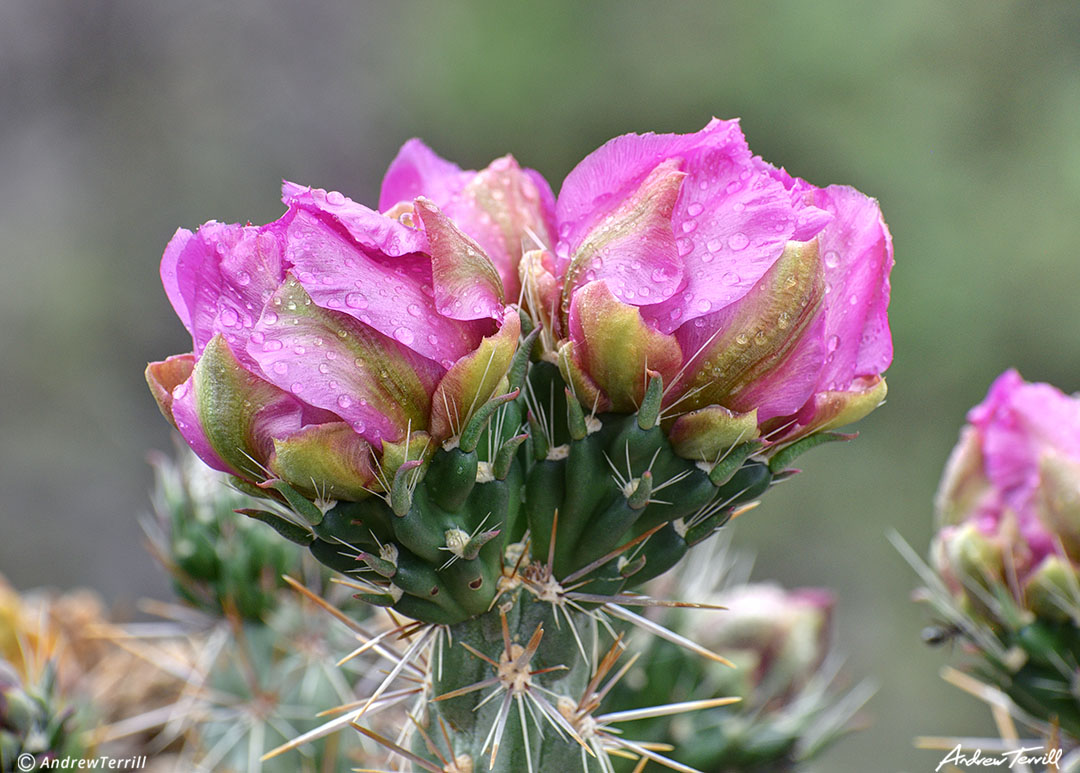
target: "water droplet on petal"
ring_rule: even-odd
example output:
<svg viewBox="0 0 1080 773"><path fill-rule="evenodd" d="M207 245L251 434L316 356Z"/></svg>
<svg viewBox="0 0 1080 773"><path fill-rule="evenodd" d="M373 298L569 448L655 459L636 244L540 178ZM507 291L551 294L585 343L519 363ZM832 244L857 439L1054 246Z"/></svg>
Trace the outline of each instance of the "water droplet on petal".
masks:
<svg viewBox="0 0 1080 773"><path fill-rule="evenodd" d="M236 311L231 308L224 308L220 314L220 319L222 324L227 327L235 327L239 321L239 317Z"/></svg>
<svg viewBox="0 0 1080 773"><path fill-rule="evenodd" d="M348 307L358 309L366 309L369 304L363 294L353 292L355 293L348 293L345 298L345 302Z"/></svg>
<svg viewBox="0 0 1080 773"><path fill-rule="evenodd" d="M696 217L701 214L704 208L702 204L696 202L689 205L687 209L687 214L691 217Z"/></svg>
<svg viewBox="0 0 1080 773"><path fill-rule="evenodd" d="M273 372L280 375L284 375L288 370L288 366L286 362L282 361L278 361L273 364L272 368Z"/></svg>
<svg viewBox="0 0 1080 773"><path fill-rule="evenodd" d="M306 352L306 348L301 345L296 345L293 350L296 355L304 355Z"/></svg>
<svg viewBox="0 0 1080 773"><path fill-rule="evenodd" d="M251 277L249 273L245 271L239 271L236 276L236 280L239 285L244 286L248 285L251 281Z"/></svg>
<svg viewBox="0 0 1080 773"><path fill-rule="evenodd" d="M690 233L694 231L697 226L696 222L692 220L687 220L682 223L681 228L684 233Z"/></svg>
<svg viewBox="0 0 1080 773"><path fill-rule="evenodd" d="M834 250L826 251L824 258L825 264L828 268L835 268L839 265L840 259L838 252Z"/></svg>
<svg viewBox="0 0 1080 773"><path fill-rule="evenodd" d="M711 303L706 298L702 298L698 300L697 305L698 310L702 312L708 312L711 308Z"/></svg>
<svg viewBox="0 0 1080 773"><path fill-rule="evenodd" d="M304 388L303 383L299 382L295 382L291 385L290 390L295 394L299 394Z"/></svg>
<svg viewBox="0 0 1080 773"><path fill-rule="evenodd" d="M741 346L746 346L749 342L749 338L745 333L741 333L736 336L736 343Z"/></svg>
<svg viewBox="0 0 1080 773"><path fill-rule="evenodd" d="M726 187L726 192L729 194L733 194L739 190L742 186L741 181L736 180L729 183Z"/></svg>
<svg viewBox="0 0 1080 773"><path fill-rule="evenodd" d="M265 335L260 331L256 331L251 334L250 339L254 344L259 345L263 343L265 339Z"/></svg>
<svg viewBox="0 0 1080 773"><path fill-rule="evenodd" d="M738 284L740 280L740 276L736 272L732 271L728 271L723 275L723 279L726 284L730 285L734 285Z"/></svg>
<svg viewBox="0 0 1080 773"><path fill-rule="evenodd" d="M337 352L333 350L327 350L325 354L327 360L333 361L338 357Z"/></svg>
<svg viewBox="0 0 1080 773"><path fill-rule="evenodd" d="M853 293L849 296L848 301L851 306L855 306L859 302L857 294Z"/></svg>
<svg viewBox="0 0 1080 773"><path fill-rule="evenodd" d="M684 257L690 253L694 249L694 244L692 240L685 237L683 237L676 240L677 251L680 257Z"/></svg>
<svg viewBox="0 0 1080 773"><path fill-rule="evenodd" d="M350 407L353 403L352 399L348 395L342 394L337 399L337 403L341 408L346 409Z"/></svg>
<svg viewBox="0 0 1080 773"><path fill-rule="evenodd" d="M318 367L319 373L326 375L329 371L329 366L325 363L320 363Z"/></svg>
<svg viewBox="0 0 1080 773"><path fill-rule="evenodd" d="M834 352L838 349L840 342L839 336L834 334L829 337L827 341L827 350L830 354Z"/></svg>
<svg viewBox="0 0 1080 773"><path fill-rule="evenodd" d="M706 247L708 251L713 253L717 252L721 250L723 246L722 240L713 238L706 243Z"/></svg>
<svg viewBox="0 0 1080 773"><path fill-rule="evenodd" d="M275 312L268 310L263 315L263 321L269 325L273 325L277 323L279 318Z"/></svg>
<svg viewBox="0 0 1080 773"><path fill-rule="evenodd" d="M332 205L339 206L345 203L346 198L343 194L337 191L332 191L327 194L327 202Z"/></svg>
<svg viewBox="0 0 1080 773"><path fill-rule="evenodd" d="M683 313L682 309L676 307L671 310L669 315L671 320L676 320L680 319Z"/></svg>
<svg viewBox="0 0 1080 773"><path fill-rule="evenodd" d="M272 352L281 350L283 346L282 342L277 339L267 339L263 345L263 350L266 352Z"/></svg>
<svg viewBox="0 0 1080 773"><path fill-rule="evenodd" d="M420 306L414 303L413 304L409 304L408 309L409 314L415 317L420 317L422 312Z"/></svg>
<svg viewBox="0 0 1080 773"><path fill-rule="evenodd" d="M400 342L407 345L412 343L414 339L414 335L412 331L403 326L396 329L394 335Z"/></svg>
<svg viewBox="0 0 1080 773"><path fill-rule="evenodd" d="M428 342L433 345L438 344L438 336L434 334L430 334L427 338Z"/></svg>
<svg viewBox="0 0 1080 773"><path fill-rule="evenodd" d="M730 237L728 242L729 246L732 250L739 251L745 249L748 245L750 240L743 232L737 232Z"/></svg>

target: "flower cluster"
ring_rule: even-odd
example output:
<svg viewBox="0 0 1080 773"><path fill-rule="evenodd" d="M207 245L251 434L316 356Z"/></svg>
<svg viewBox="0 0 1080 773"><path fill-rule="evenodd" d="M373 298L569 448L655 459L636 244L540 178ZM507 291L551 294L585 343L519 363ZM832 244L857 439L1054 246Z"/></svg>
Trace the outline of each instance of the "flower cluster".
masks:
<svg viewBox="0 0 1080 773"><path fill-rule="evenodd" d="M310 498L356 499L385 488L397 467L455 439L477 409L502 391L521 330L517 306L544 328L539 354L556 363L581 404L595 411L631 412L641 404L650 375L663 378L665 429L680 456L705 460L737 440L784 442L856 420L881 403L892 349L886 315L893 245L875 201L848 187L817 188L751 155L737 122L714 120L700 132L686 135L624 135L586 157L566 178L557 201L541 176L504 156L480 172L463 170L412 139L388 168L376 212L335 192L284 183L285 215L265 226L206 223L195 232L179 229L165 251L160 272L170 301L193 337L193 351L149 365L146 377L162 411L206 463L251 482L281 479Z"/></svg>

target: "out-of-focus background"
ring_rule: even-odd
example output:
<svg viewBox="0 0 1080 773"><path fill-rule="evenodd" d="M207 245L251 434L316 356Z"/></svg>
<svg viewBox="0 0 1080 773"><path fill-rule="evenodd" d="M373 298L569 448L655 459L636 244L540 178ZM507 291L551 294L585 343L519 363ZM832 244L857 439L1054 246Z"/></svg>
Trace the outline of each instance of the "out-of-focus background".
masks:
<svg viewBox="0 0 1080 773"><path fill-rule="evenodd" d="M1080 4L978 0L865 3L844 0L656 3L624 2L325 3L110 0L5 0L0 9L0 570L20 588L90 584L120 603L168 591L142 545L136 521L151 485L146 450L170 447L170 436L141 378L146 362L191 348L159 285L156 265L172 231L208 220L267 222L282 212L277 189L282 178L342 191L374 206L382 172L402 141L417 134L445 156L474 169L509 151L557 185L578 159L611 136L630 131L694 131L714 116L741 116L752 150L816 184L849 183L879 198L896 242L891 314L896 354L887 406L862 423L856 444L828 446L804 457L805 474L781 487L736 526L736 543L759 554L757 577L838 589L840 631L853 675L878 679L871 727L837 746L824 763L829 771L927 771L942 755L913 749L913 735L992 733L986 711L936 678L950 652L924 648L918 636L926 614L908 601L914 577L884 538L894 527L923 553L931 531L931 495L965 412L1005 366L1072 391L1080 389Z"/></svg>

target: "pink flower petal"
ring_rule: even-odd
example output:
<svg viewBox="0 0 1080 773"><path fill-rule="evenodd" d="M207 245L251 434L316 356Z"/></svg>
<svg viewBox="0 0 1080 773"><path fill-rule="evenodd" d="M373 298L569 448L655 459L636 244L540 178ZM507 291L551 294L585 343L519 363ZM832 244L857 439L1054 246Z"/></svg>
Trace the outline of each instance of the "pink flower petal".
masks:
<svg viewBox="0 0 1080 773"><path fill-rule="evenodd" d="M833 221L818 235L819 249L824 263L827 286L826 305L828 355L818 388L825 391L844 390L856 376L878 375L888 367L892 358L892 344L887 315L890 291L889 273L893 265L893 251L891 238L876 201L850 187L831 186L815 193L817 206L833 215Z"/></svg>
<svg viewBox="0 0 1080 773"><path fill-rule="evenodd" d="M458 321L442 316L436 311L430 260L426 255L418 254L390 257L360 247L350 238L307 210L298 210L288 228L286 254L297 278L316 304L324 308L343 312L422 355L438 362L455 361L474 349L481 339L495 327L490 320Z"/></svg>
<svg viewBox="0 0 1080 773"><path fill-rule="evenodd" d="M183 230L178 231L166 249L161 269L167 292L178 314L192 333L195 353L200 354L213 335L221 333L243 360L247 338L266 300L284 276L280 236L284 220L261 227L222 224L210 220L194 234Z"/></svg>
<svg viewBox="0 0 1080 773"><path fill-rule="evenodd" d="M327 192L321 189L313 189L285 181L282 187L282 197L286 205L325 215L338 224L362 247L392 257L427 251L427 243L423 232L409 227L394 219L373 211L335 191Z"/></svg>
<svg viewBox="0 0 1080 773"><path fill-rule="evenodd" d="M426 196L442 206L464 187L470 175L464 172L455 164L440 157L418 138L412 138L405 143L391 163L383 180L379 200L379 209L384 212L401 202L410 202L419 196Z"/></svg>
<svg viewBox="0 0 1080 773"><path fill-rule="evenodd" d="M306 403L337 414L376 447L380 440L397 441L404 437L409 428L420 431L428 426L431 396L446 368L345 314L316 306L299 281L290 276L276 293L258 323L249 345L249 354L257 361L267 380Z"/></svg>
<svg viewBox="0 0 1080 773"><path fill-rule="evenodd" d="M466 234L428 199L419 196L414 203L415 212L422 222L428 237L435 305L441 315L456 320L472 320L486 318L501 318L504 299L502 281L491 260L480 245Z"/></svg>

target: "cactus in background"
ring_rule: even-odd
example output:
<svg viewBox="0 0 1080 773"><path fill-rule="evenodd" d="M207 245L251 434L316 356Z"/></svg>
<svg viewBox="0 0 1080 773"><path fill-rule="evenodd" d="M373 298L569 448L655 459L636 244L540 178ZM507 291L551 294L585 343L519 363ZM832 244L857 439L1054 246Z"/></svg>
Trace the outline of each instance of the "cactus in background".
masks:
<svg viewBox="0 0 1080 773"><path fill-rule="evenodd" d="M195 233L178 230L162 260L162 278L171 303L192 334L194 351L147 366L147 381L163 413L200 457L261 503L240 508L343 574L358 598L408 619L381 633L353 631L391 664L384 679L350 710L276 750L279 754L349 726L391 748L400 767L436 771L611 770L615 754L691 769L619 734L616 721L712 709L730 700L717 696L623 713L604 712L602 700L628 671L618 664L630 624L717 662L723 658L631 609L677 603L636 593L784 477L796 455L824 441L849 438L830 431L861 417L881 403L891 348L886 314L893 247L876 202L849 188L818 189L752 156L736 122L715 121L695 135L622 136L587 157L567 179L556 203L545 181L507 156L479 172L463 171L414 140L404 146L385 178L378 213L335 193L284 184L285 215L265 227L206 224ZM173 524L174 532L197 544L174 563L215 595L235 593L211 559L222 555L208 530ZM370 726L369 716L405 691L420 696L394 739Z"/></svg>
<svg viewBox="0 0 1080 773"><path fill-rule="evenodd" d="M640 647L642 668L611 694L610 705L631 715L635 706L659 700L693 701L728 695L740 701L684 716L657 718L631 724L627 730L672 747L671 756L682 763L709 772L809 770L809 763L852 727L852 718L873 690L865 682L845 694L839 686L838 673L841 659L832 642L832 594L822 589L786 590L775 584L745 584L751 567L745 557L733 555L727 535L720 535L718 550L693 554L678 574L676 596L700 599L725 611L666 609L657 618L672 630L723 654L735 664L735 669L690 654L664 640L645 640Z"/></svg>
<svg viewBox="0 0 1080 773"><path fill-rule="evenodd" d="M1007 371L994 382L985 401L970 411L967 424L946 466L936 502L938 529L931 548L931 569L922 564L904 543L897 543L926 583L918 596L931 604L938 621L924 632L931 644L953 638L968 656L963 673L951 672L950 681L998 706L1011 710L1026 725L1067 750L1080 743L1080 702L1076 690L1080 648L1080 398L1064 394L1049 384L1025 383L1016 371ZM1002 728L1005 737L1016 737L1015 729Z"/></svg>

